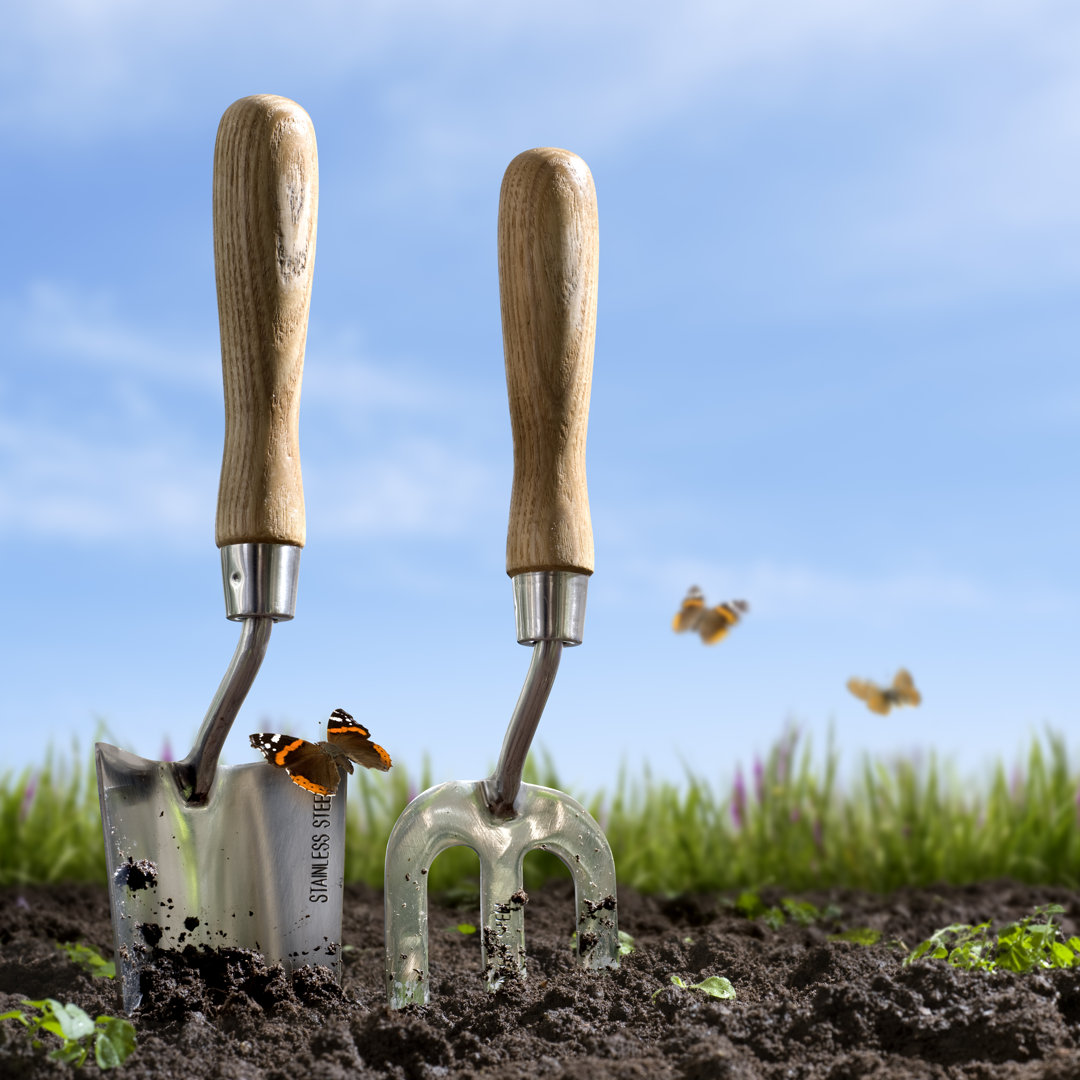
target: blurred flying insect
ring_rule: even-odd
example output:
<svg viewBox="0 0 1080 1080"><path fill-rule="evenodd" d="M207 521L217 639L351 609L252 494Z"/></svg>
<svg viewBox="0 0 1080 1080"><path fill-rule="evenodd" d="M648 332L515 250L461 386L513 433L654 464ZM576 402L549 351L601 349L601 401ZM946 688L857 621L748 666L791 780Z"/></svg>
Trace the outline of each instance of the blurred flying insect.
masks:
<svg viewBox="0 0 1080 1080"><path fill-rule="evenodd" d="M749 604L743 600L736 600L718 605L712 608L706 608L702 591L696 586L692 586L683 602L680 610L673 619L672 627L675 632L695 631L699 633L703 643L710 645L720 641L739 620L741 615L749 611Z"/></svg>
<svg viewBox="0 0 1080 1080"><path fill-rule="evenodd" d="M885 716L893 706L911 705L915 706L921 703L921 695L915 686L911 674L902 668L897 671L891 687L883 688L870 681L853 678L849 679L846 685L850 692L865 703L871 711Z"/></svg>

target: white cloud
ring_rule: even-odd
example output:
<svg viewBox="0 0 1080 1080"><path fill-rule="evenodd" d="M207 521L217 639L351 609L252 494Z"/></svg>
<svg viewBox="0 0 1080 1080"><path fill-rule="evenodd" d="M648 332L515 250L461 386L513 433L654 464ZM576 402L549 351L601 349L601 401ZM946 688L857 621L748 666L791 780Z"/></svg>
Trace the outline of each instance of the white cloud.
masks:
<svg viewBox="0 0 1080 1080"><path fill-rule="evenodd" d="M0 535L63 538L80 542L143 543L148 539L194 550L212 541L220 463L217 453L176 424L134 431L117 430L109 437L0 415ZM464 533L491 513L496 490L505 497L491 468L447 442L401 439L375 456L367 455L343 465L340 456L305 456L304 477L309 522L313 516L333 529L333 537L426 537Z"/></svg>
<svg viewBox="0 0 1080 1080"><path fill-rule="evenodd" d="M117 318L104 298L85 298L55 283L37 282L22 297L0 301L0 315L13 327L12 348L23 356L0 387L0 531L9 535L64 537L81 541L142 542L149 538L181 546L204 545L213 532L221 445L207 442L206 431L221 432L220 359L194 346L162 342L159 335L135 330ZM344 534L391 536L447 534L465 532L489 499L493 470L459 442L463 418L473 414L463 390L362 357L355 332L339 335L307 370L301 426L307 498ZM96 385L93 402L72 387L77 372ZM450 433L437 438L426 430L438 417L445 417ZM375 416L379 435L365 445L356 434L370 428ZM35 377L43 361L69 372ZM307 429L317 429L320 438L304 438ZM184 399L177 392L186 388L196 392Z"/></svg>
<svg viewBox="0 0 1080 1080"><path fill-rule="evenodd" d="M383 103L423 124L421 101L441 115L430 133L447 133L442 105L460 102L463 91L480 88L486 108L522 120L520 106L591 115L598 131L643 126L733 82L740 94L729 97L729 110L745 107L745 98L797 83L809 69L827 72L839 58L852 58L875 70L903 65L913 55L942 54L966 41L991 38L1022 43L1033 36L1058 41L1065 12L1058 4L1005 0L981 4L978 13L929 0L823 0L809 5L798 0L686 0L665 5L555 0L541 7L487 0L451 4L426 0L406 5L328 0L307 6L302 20L285 0L267 0L256 9L241 0L148 6L129 0L48 0L15 9L6 25L4 59L24 107L6 114L6 125L46 121L71 135L141 125L149 111L174 113L183 106L195 74L205 86L212 59L228 56L233 75L278 70L281 77L331 85L354 75L373 76Z"/></svg>
<svg viewBox="0 0 1080 1080"><path fill-rule="evenodd" d="M137 330L115 314L113 300L107 295L85 295L82 291L58 282L41 279L31 282L20 296L0 299L0 313L19 348L61 364L73 363L87 368L138 375L145 380L179 382L208 390L220 387L220 358L216 345L176 344L162 340L164 335Z"/></svg>
<svg viewBox="0 0 1080 1080"><path fill-rule="evenodd" d="M30 283L20 295L0 300L0 317L11 330L10 340L21 350L59 365L72 365L115 375L130 381L114 385L136 412L146 412L147 395L155 384L187 385L217 400L221 394L221 360L217 344L164 340L166 334L136 329L116 313L114 300L108 295L85 296L82 291L59 282L40 279ZM468 397L460 388L437 381L416 362L384 362L366 355L361 336L354 328L332 330L330 339L309 336L302 395L306 413L327 409L351 415L430 413L464 406Z"/></svg>
<svg viewBox="0 0 1080 1080"><path fill-rule="evenodd" d="M1047 277L1075 279L1080 271L1080 248L1065 237L1078 238L1080 207L1075 195L1075 177L1080 169L1080 80L1074 70L1048 71L1016 99L969 99L953 104L933 130L923 132L895 158L892 169L872 176L861 207L851 207L843 220L844 234L836 238L833 257L841 272L867 283L883 307L935 306L964 295L1007 290L1013 294L1045 290Z"/></svg>
<svg viewBox="0 0 1080 1080"><path fill-rule="evenodd" d="M354 329L340 329L327 338L309 333L307 356L305 362L303 399L306 405L356 416L442 412L464 404L466 396L461 390L438 379L416 361L395 359L391 361L372 357L364 347L361 335Z"/></svg>
<svg viewBox="0 0 1080 1080"><path fill-rule="evenodd" d="M740 565L715 563L705 560L681 559L634 567L631 573L651 595L672 600L674 610L691 583L702 587L709 604L743 597L749 601L756 618L782 620L842 621L846 623L884 625L916 615L921 619L937 614L956 613L970 616L984 613L989 618L999 618L1003 605L1015 612L1045 614L1063 612L1071 601L1059 591L1042 588L1026 588L1006 597L1000 590L955 571L912 570L860 575L839 573L803 565L785 565L762 561Z"/></svg>
<svg viewBox="0 0 1080 1080"><path fill-rule="evenodd" d="M503 477L487 464L449 444L421 438L399 440L386 452L342 467L339 462L319 461L305 472L309 512L318 512L341 535L429 537L470 532L472 525L489 514L497 497L505 501L507 494L501 490Z"/></svg>
<svg viewBox="0 0 1080 1080"><path fill-rule="evenodd" d="M182 547L212 539L218 464L200 457L197 449L187 443L182 433L158 431L154 440L102 441L58 426L50 427L0 416L0 531L9 535L60 537L77 541L143 543L148 537Z"/></svg>
<svg viewBox="0 0 1080 1080"><path fill-rule="evenodd" d="M828 217L841 278L881 274L880 295L885 306L924 305L951 291L927 280L929 270L951 273L953 291L1017 282L1049 257L1074 275L1077 244L1053 245L1054 230L1078 225L1072 178L1080 161L1080 90L1074 69L1080 22L1076 7L1053 0L991 0L974 8L931 0L723 0L685 0L666 5L555 1L542 7L493 1L351 4L338 0L310 4L301 20L283 0L268 0L257 9L240 2L138 6L131 0L49 0L16 8L6 25L0 53L11 107L0 125L55 143L105 139L153 126L155 139L173 138L194 123L203 131L238 93L265 88L318 100L336 137L351 134L355 111L332 116L332 100L355 97L379 128L342 152L366 193L402 200L455 198L477 186L477 160L505 159L506 148L557 140L590 156L611 150L643 151L657 127L680 130L687 141L722 142L730 126L770 131L774 119L811 101L858 102L890 87L880 106L885 131L925 83L941 96L940 107L922 115L916 130L890 131L865 179L838 176Z"/></svg>

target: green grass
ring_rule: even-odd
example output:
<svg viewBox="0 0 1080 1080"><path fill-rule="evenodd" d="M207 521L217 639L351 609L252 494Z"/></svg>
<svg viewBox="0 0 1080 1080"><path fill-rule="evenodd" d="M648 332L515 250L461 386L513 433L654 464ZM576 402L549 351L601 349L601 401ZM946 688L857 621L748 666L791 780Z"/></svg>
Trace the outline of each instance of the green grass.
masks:
<svg viewBox="0 0 1080 1080"><path fill-rule="evenodd" d="M92 753L84 756L76 743L67 757L49 747L42 767L0 777L0 835L4 838L0 847L0 885L36 882L105 880L105 865L96 776Z"/></svg>
<svg viewBox="0 0 1080 1080"><path fill-rule="evenodd" d="M620 882L649 892L726 891L775 885L794 892L839 885L887 891L901 885L959 884L998 877L1075 887L1080 883L1079 772L1069 764L1063 739L1051 732L1033 739L1025 760L1009 771L1000 763L977 783L929 754L922 761L865 759L846 790L838 782L839 755L832 742L816 757L810 742L789 727L763 761L737 773L733 783L717 784L692 773L681 784L622 775L611 793L574 793L599 820L611 843ZM0 884L104 879L104 862L94 767L75 746L67 758L50 750L41 769L0 776ZM385 845L391 827L411 796L434 780L426 766L416 781L398 766L388 775L360 772L350 780L346 880L381 885ZM452 849L436 860L429 883L434 892L476 893L477 859L468 849ZM565 870L551 857L536 852L526 860L526 889ZM563 788L550 763L530 759L528 781Z"/></svg>

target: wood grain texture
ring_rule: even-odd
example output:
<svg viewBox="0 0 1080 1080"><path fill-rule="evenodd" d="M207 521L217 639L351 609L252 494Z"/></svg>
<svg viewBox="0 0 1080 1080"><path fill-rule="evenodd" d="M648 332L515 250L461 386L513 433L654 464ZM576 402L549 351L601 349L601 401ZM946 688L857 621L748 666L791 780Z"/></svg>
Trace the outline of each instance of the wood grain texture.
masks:
<svg viewBox="0 0 1080 1080"><path fill-rule="evenodd" d="M293 101L273 95L258 95L238 100L226 110L220 122L215 149L213 185L214 248L225 399L225 438L215 534L218 546L248 542L305 544L306 530L299 448L299 405L316 242L318 191L317 149L313 126L306 112Z"/></svg>
<svg viewBox="0 0 1080 1080"><path fill-rule="evenodd" d="M590 171L582 159L561 148L537 148L518 155L508 166L502 183L498 223L498 258L504 349L514 451L514 469L507 543L507 571L510 576L529 571L556 570L593 573L594 549L587 488L585 453L595 334L598 263L598 224L595 190Z"/></svg>

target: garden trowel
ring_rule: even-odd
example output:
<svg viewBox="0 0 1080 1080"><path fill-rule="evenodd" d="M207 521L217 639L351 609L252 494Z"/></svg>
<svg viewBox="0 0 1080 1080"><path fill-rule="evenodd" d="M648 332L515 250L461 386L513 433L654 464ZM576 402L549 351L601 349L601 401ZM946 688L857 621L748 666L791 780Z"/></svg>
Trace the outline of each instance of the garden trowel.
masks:
<svg viewBox="0 0 1080 1080"><path fill-rule="evenodd" d="M263 660L273 623L293 618L305 520L298 446L299 399L316 242L318 179L315 134L305 110L285 98L260 94L237 101L222 116L215 148L213 187L214 248L227 422L216 526L228 618L242 623L239 644L187 757L178 762L151 761L99 742L96 757L117 961L125 1010L130 1013L142 1000L141 981L159 949L240 947L253 949L288 969L316 963L338 970L344 851L345 784L333 798L303 792L285 773L262 762L218 769L220 749Z"/></svg>
<svg viewBox="0 0 1080 1080"><path fill-rule="evenodd" d="M479 782L445 782L422 793L402 812L389 838L385 865L386 985L391 1008L429 1001L427 874L433 859L449 846L469 846L480 856L481 964L489 989L525 974L523 860L528 851L542 849L559 857L573 876L577 917L576 954L585 968L613 967L618 961L614 862L600 826L577 801L560 791L521 782L525 759L556 674L563 647L582 641L587 581L593 569L593 543L585 473L585 446L595 331L598 242L595 190L590 172L580 157L562 149L542 148L521 153L508 166L501 189L498 226L498 257L505 359L514 449L514 470L507 547L507 571L512 580L518 642L533 646L531 662L492 777Z"/></svg>

